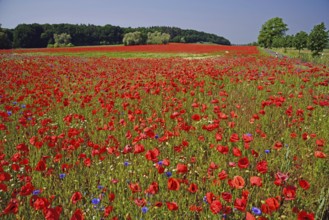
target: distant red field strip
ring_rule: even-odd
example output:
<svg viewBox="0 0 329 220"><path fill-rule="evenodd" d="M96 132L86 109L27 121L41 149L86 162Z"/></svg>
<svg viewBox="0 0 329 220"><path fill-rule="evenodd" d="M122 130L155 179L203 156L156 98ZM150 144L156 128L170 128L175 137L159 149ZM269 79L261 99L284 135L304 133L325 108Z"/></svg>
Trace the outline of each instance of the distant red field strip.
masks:
<svg viewBox="0 0 329 220"><path fill-rule="evenodd" d="M258 52L257 47L253 46L231 46L213 45L191 44L186 44L172 43L165 45L149 45L127 46L98 46L82 47L60 48L51 48L29 49L22 49L4 50L0 50L0 53L31 53L35 52L56 53L66 52L70 53L89 52L135 52L166 53L192 53L196 54L209 53L213 53L225 51L232 52L240 54L257 54Z"/></svg>

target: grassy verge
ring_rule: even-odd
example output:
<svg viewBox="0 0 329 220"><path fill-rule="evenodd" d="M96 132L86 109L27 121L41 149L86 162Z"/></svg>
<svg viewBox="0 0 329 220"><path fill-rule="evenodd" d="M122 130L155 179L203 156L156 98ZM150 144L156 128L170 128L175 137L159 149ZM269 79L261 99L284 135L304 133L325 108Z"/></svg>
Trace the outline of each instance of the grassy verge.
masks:
<svg viewBox="0 0 329 220"><path fill-rule="evenodd" d="M329 49L325 49L322 54L318 57L312 57L311 52L310 50L306 50L306 49L300 51L300 54L298 50L291 48L287 48L286 50L283 48L278 48L276 49L272 49L272 50L287 56L294 58L298 58L305 62L311 62L316 64L320 64L329 65Z"/></svg>

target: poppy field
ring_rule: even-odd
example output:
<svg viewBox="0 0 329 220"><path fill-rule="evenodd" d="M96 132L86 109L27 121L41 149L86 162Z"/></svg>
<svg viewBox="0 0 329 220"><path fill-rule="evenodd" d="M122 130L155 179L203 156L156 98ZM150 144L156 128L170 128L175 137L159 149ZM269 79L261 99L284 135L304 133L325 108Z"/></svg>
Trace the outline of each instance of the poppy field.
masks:
<svg viewBox="0 0 329 220"><path fill-rule="evenodd" d="M231 47L228 54L201 59L170 58L137 58L127 59L103 57L52 56L30 55L17 51L13 54L6 51L0 53L0 219L70 219L74 220L89 219L256 219L328 219L329 193L328 143L329 123L329 71L326 66L300 62L294 59L278 58L261 55L255 47ZM185 52L182 45L174 44L170 47L182 47L171 53ZM157 52L159 46L153 46L149 52ZM214 52L201 49L199 53Z"/></svg>

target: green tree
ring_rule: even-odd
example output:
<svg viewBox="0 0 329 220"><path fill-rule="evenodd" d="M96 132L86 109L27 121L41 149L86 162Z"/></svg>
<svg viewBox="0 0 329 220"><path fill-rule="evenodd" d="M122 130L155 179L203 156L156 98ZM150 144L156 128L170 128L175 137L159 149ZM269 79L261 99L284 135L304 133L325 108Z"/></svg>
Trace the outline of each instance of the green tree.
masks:
<svg viewBox="0 0 329 220"><path fill-rule="evenodd" d="M166 33L162 33L157 31L152 33L150 31L147 35L147 44L166 44L168 43L170 39L170 35Z"/></svg>
<svg viewBox="0 0 329 220"><path fill-rule="evenodd" d="M263 24L258 37L258 41L259 45L260 45L267 48L271 48L275 37L280 37L284 36L286 31L288 30L287 26L288 25L283 22L282 18L277 17L269 19L267 22L266 22Z"/></svg>
<svg viewBox="0 0 329 220"><path fill-rule="evenodd" d="M64 46L68 46L69 45L71 41L71 37L70 34L64 33L60 33L62 34L54 34L54 38L55 44L56 45L60 47Z"/></svg>
<svg viewBox="0 0 329 220"><path fill-rule="evenodd" d="M326 32L326 29L324 23L322 22L321 24L317 25L315 25L311 31L311 32L308 39L308 47L312 52L312 56L319 56L320 52L322 52L328 42L328 32Z"/></svg>
<svg viewBox="0 0 329 220"><path fill-rule="evenodd" d="M138 45L145 44L146 40L145 42L145 37L141 32L137 31L134 32L126 33L123 38L123 41L124 45Z"/></svg>
<svg viewBox="0 0 329 220"><path fill-rule="evenodd" d="M9 38L8 33L7 35L6 31L1 28L1 23L0 26L0 49L8 49L12 47L12 43Z"/></svg>
<svg viewBox="0 0 329 220"><path fill-rule="evenodd" d="M43 27L39 24L20 24L15 28L14 33L13 39L14 47L29 48L36 48L45 47L43 40L41 39L41 35L43 32Z"/></svg>
<svg viewBox="0 0 329 220"><path fill-rule="evenodd" d="M308 34L306 32L302 31L299 32L295 35L294 40L293 42L296 49L299 50L299 57L300 55L300 51L307 47Z"/></svg>

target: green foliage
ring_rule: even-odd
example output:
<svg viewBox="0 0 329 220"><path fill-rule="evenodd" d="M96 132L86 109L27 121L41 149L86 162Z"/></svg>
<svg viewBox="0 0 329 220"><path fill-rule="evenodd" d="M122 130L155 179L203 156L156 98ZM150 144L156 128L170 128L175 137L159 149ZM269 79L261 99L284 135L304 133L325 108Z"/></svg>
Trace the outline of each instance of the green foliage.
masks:
<svg viewBox="0 0 329 220"><path fill-rule="evenodd" d="M68 33L71 37L71 43L76 46L97 45L106 45L121 44L123 41L124 34L132 32L140 32L142 35L145 44L148 32L158 32L168 34L170 37L170 42L188 43L207 42L225 45L230 45L230 41L223 37L213 34L211 34L194 30L182 29L175 27L160 26L132 28L123 28L118 26L106 25L105 26L89 25L80 24L80 25L61 23L63 24L19 24L15 29L6 31L7 34L10 41L13 42L13 46L17 48L30 48L47 47L48 44L55 44L54 34Z"/></svg>
<svg viewBox="0 0 329 220"><path fill-rule="evenodd" d="M277 17L270 19L265 23L263 24L258 37L258 41L259 45L260 45L267 48L271 48L273 43L274 38L281 37L283 37L286 31L288 30L287 26L288 25L283 22L282 18Z"/></svg>
<svg viewBox="0 0 329 220"><path fill-rule="evenodd" d="M12 43L8 35L5 30L4 31L1 27L1 23L0 25L0 49L8 49L12 47Z"/></svg>
<svg viewBox="0 0 329 220"><path fill-rule="evenodd" d="M166 44L168 43L170 39L170 35L166 33L162 33L157 31L152 33L150 31L147 35L147 44Z"/></svg>
<svg viewBox="0 0 329 220"><path fill-rule="evenodd" d="M308 41L308 47L312 52L312 56L319 56L320 54L326 46L328 42L328 32L326 32L326 29L324 23L322 22L321 24L317 25L314 26L309 36Z"/></svg>
<svg viewBox="0 0 329 220"><path fill-rule="evenodd" d="M301 49L302 50L307 47L307 43L308 35L306 32L302 31L301 31L297 33L294 38L294 45L297 50L299 50L299 54Z"/></svg>
<svg viewBox="0 0 329 220"><path fill-rule="evenodd" d="M124 45L128 46L129 45L138 45L145 44L145 38L142 34L141 32L137 31L136 32L132 32L128 33L125 34L123 40Z"/></svg>
<svg viewBox="0 0 329 220"><path fill-rule="evenodd" d="M45 42L41 39L41 35L44 31L42 25L38 24L32 24L30 25L26 24L20 24L15 28L14 33L13 39L14 47L19 48L35 48L46 47L47 43L48 42Z"/></svg>
<svg viewBox="0 0 329 220"><path fill-rule="evenodd" d="M71 36L69 34L65 33L60 33L62 34L54 34L54 38L55 44L56 44L60 47L64 47L69 45L72 42L70 42L71 40Z"/></svg>

